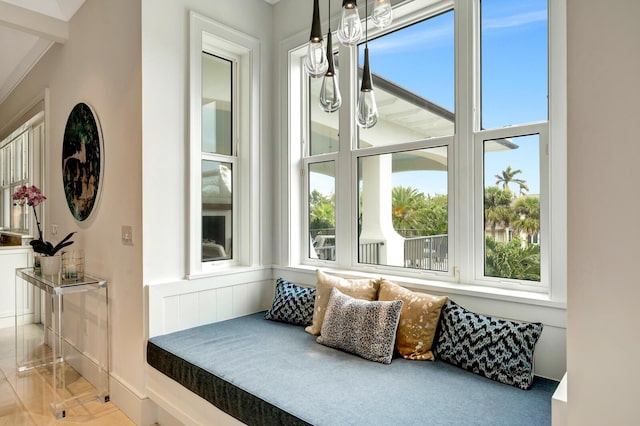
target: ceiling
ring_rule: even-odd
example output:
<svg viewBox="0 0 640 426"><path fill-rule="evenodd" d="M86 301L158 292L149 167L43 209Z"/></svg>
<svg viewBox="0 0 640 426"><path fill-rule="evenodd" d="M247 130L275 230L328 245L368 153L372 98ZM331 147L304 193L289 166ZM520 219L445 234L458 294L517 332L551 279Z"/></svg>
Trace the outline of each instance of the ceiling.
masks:
<svg viewBox="0 0 640 426"><path fill-rule="evenodd" d="M51 46L56 42L65 43L68 36L68 22L85 2L85 0L0 0L0 104L4 102L11 92ZM280 0L264 0L272 5Z"/></svg>
<svg viewBox="0 0 640 426"><path fill-rule="evenodd" d="M68 22L86 0L0 0L0 65L0 104L4 101L16 86L54 42L66 43L68 35Z"/></svg>

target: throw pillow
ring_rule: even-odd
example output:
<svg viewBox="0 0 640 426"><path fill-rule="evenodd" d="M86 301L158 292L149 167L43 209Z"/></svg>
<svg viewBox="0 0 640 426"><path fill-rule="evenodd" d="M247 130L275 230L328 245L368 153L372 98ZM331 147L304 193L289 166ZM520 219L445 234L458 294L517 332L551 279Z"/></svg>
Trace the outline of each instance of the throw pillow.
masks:
<svg viewBox="0 0 640 426"><path fill-rule="evenodd" d="M287 281L282 278L278 278L276 283L275 296L271 308L265 313L265 319L279 321L299 325L310 325L313 314L314 301L316 293L316 288L311 288L303 287Z"/></svg>
<svg viewBox="0 0 640 426"><path fill-rule="evenodd" d="M524 389L529 389L533 381L533 360L535 345L541 334L543 327L542 323L525 323L495 318L471 312L449 300L443 307L439 333L435 345L436 356L445 361L493 380Z"/></svg>
<svg viewBox="0 0 640 426"><path fill-rule="evenodd" d="M396 347L399 353L406 359L419 360L435 360L431 350L435 336L442 308L447 300L447 296L434 296L426 293L414 292L382 278L378 299L383 301L396 300L402 300L403 304L396 339Z"/></svg>
<svg viewBox="0 0 640 426"><path fill-rule="evenodd" d="M321 331L326 309L328 303L332 288L336 288L343 293L352 297L371 301L376 300L379 286L378 280L370 279L359 279L351 280L328 275L317 269L317 283L312 325L308 326L305 330L312 335L319 335Z"/></svg>
<svg viewBox="0 0 640 426"><path fill-rule="evenodd" d="M395 337L403 301L367 301L350 297L333 288L331 292L322 327L321 334L317 339L318 343L358 355L365 359L386 364L391 363L394 349Z"/></svg>

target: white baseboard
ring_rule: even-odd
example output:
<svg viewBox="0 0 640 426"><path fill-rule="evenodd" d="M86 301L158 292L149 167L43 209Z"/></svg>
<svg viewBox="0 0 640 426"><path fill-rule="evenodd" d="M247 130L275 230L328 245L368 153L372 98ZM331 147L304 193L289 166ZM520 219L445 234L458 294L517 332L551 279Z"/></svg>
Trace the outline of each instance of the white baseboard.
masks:
<svg viewBox="0 0 640 426"><path fill-rule="evenodd" d="M15 326L15 317L16 316L12 315L10 316L0 317L0 328L4 328L13 327Z"/></svg>
<svg viewBox="0 0 640 426"><path fill-rule="evenodd" d="M149 398L136 392L133 387L120 377L112 373L110 376L110 393L111 401L128 417L137 425L144 426L148 426L158 422L158 410L156 404Z"/></svg>
<svg viewBox="0 0 640 426"><path fill-rule="evenodd" d="M0 317L0 328L15 327L16 321L15 317L12 313L10 317ZM34 314L23 314L20 320L21 324L29 324L34 322Z"/></svg>

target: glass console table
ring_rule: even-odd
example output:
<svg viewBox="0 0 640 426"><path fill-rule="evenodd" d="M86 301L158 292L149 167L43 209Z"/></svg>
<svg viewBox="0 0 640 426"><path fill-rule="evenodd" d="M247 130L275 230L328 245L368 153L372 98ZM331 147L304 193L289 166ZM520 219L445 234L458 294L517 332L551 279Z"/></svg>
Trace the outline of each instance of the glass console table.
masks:
<svg viewBox="0 0 640 426"><path fill-rule="evenodd" d="M49 380L52 393L51 412L58 418L65 418L67 409L87 401L97 399L104 403L109 401L109 353L107 281L86 274L82 280L62 280L60 274L43 276L32 268L15 269L15 327L16 365L19 375L39 370L45 381Z"/></svg>

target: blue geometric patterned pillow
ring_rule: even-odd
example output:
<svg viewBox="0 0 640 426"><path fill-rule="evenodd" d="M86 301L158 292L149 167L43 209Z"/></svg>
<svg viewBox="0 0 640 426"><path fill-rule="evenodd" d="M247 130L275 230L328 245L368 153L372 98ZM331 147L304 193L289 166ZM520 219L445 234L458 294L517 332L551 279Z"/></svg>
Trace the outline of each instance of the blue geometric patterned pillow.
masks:
<svg viewBox="0 0 640 426"><path fill-rule="evenodd" d="M533 380L533 358L535 345L541 334L543 327L542 323L524 323L495 318L471 312L449 300L442 309L438 336L435 343L435 353L437 358L493 380L524 389L529 389Z"/></svg>
<svg viewBox="0 0 640 426"><path fill-rule="evenodd" d="M312 320L316 292L316 288L311 288L303 287L287 281L282 278L278 278L276 286L275 295L271 308L266 312L265 319L278 321L305 326L311 324Z"/></svg>

